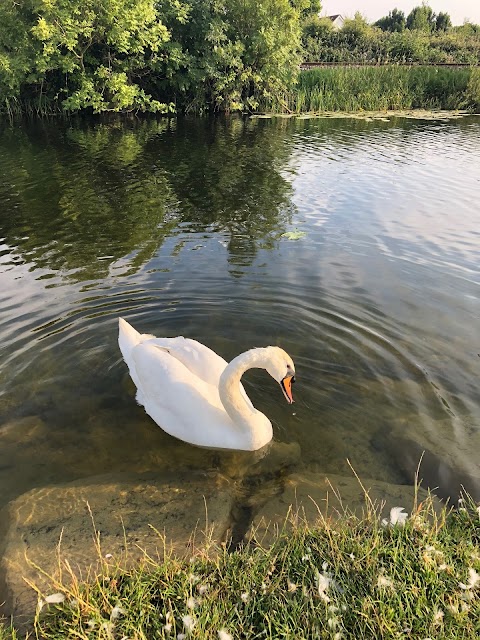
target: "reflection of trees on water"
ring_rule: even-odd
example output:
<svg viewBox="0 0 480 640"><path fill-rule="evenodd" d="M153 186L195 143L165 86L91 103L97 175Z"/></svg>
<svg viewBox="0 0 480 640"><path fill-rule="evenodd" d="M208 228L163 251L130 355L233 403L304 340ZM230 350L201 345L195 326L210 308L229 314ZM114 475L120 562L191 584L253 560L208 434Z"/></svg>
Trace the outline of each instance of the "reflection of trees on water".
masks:
<svg viewBox="0 0 480 640"><path fill-rule="evenodd" d="M256 121L204 119L195 123L179 121L175 137L167 135L164 142L165 155L158 159L169 173L170 183L179 200L179 206L182 219L195 224L200 228L207 228L223 234L228 248L230 263L236 265L249 264L259 248L273 248L276 239L288 223L292 215L291 184L280 174L290 158L285 143L285 132L280 128Z"/></svg>
<svg viewBox="0 0 480 640"><path fill-rule="evenodd" d="M249 264L259 247L271 248L291 216L290 185L280 172L288 159L282 131L278 128L240 120L222 121L206 119L186 122L148 120L133 124L61 125L42 123L4 131L0 147L3 180L0 186L1 224L5 243L19 252L24 260L38 268L61 272L68 278L82 280L105 277L115 262L127 256L129 269L135 270L148 261L180 224L193 231L220 232L226 241L230 262L236 265Z"/></svg>
<svg viewBox="0 0 480 640"><path fill-rule="evenodd" d="M153 173L135 165L147 140L165 127L166 123L153 122L135 132L105 125L89 128L55 130L52 125L42 125L38 128L6 131L2 140L4 181L0 190L0 198L7 210L2 226L6 242L20 252L26 261L40 268L63 272L70 278L77 280L104 277L115 260L133 253L130 263L134 269L150 258L176 223L168 213L172 197L166 176L161 169Z"/></svg>

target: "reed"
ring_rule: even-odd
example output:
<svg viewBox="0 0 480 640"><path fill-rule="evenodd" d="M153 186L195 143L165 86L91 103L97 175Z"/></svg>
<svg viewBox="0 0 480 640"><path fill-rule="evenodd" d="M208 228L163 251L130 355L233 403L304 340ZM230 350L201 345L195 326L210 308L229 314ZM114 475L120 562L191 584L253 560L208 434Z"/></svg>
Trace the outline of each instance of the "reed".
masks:
<svg viewBox="0 0 480 640"><path fill-rule="evenodd" d="M467 99L467 90L472 72L471 68L408 67L391 65L374 67L337 67L319 68L300 72L297 85L288 96L283 96L281 100L272 100L271 105L262 105L266 111L280 112L285 111L296 113L334 111L372 111L410 109L458 109L470 106Z"/></svg>

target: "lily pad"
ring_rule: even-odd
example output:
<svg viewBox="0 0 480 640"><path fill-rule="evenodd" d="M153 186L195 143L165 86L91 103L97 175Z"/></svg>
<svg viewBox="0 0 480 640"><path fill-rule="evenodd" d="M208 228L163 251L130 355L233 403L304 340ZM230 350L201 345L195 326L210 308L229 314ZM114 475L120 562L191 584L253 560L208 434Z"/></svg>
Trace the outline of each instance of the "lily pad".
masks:
<svg viewBox="0 0 480 640"><path fill-rule="evenodd" d="M289 231L282 234L281 233L281 237L287 238L289 240L297 240L302 238L306 236L306 232L295 230L293 231Z"/></svg>

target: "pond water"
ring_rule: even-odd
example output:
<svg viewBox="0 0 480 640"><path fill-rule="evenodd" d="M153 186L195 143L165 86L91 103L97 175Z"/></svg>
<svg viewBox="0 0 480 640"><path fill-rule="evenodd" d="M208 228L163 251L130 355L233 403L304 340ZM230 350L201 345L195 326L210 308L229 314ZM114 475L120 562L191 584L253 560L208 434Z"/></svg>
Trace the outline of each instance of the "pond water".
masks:
<svg viewBox="0 0 480 640"><path fill-rule="evenodd" d="M460 483L479 488L480 402L480 117L447 121L326 119L188 119L113 123L45 122L1 126L0 151L0 507L30 489L108 473L204 470L231 475L253 455L198 449L168 436L137 406L117 344L117 317L124 316L139 330L159 336L185 335L205 343L228 360L250 347L277 343L289 352L296 365L295 405L286 403L277 384L263 371L248 372L243 380L253 403L273 420L275 443L297 444L301 454L293 466L322 474L351 475L350 463L360 476L395 484L410 484L422 449L428 458L421 473L427 486L439 486L440 495L457 495Z"/></svg>

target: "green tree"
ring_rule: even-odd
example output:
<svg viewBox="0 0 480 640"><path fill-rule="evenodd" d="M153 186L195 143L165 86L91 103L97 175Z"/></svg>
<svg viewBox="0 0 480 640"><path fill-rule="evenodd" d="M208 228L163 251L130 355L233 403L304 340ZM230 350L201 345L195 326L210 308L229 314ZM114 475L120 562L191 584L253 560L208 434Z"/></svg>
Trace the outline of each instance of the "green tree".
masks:
<svg viewBox="0 0 480 640"><path fill-rule="evenodd" d="M395 8L387 14L389 15L382 18L375 23L375 26L377 26L384 31L395 32L401 32L405 30L406 24L406 20L404 12Z"/></svg>
<svg viewBox="0 0 480 640"><path fill-rule="evenodd" d="M409 30L417 30L427 32L431 32L435 26L435 15L431 7L424 3L420 6L414 7L406 19L406 25Z"/></svg>
<svg viewBox="0 0 480 640"><path fill-rule="evenodd" d="M321 4L320 0L290 0L291 6L297 11L299 15L302 20L314 15L318 16L321 10Z"/></svg>
<svg viewBox="0 0 480 640"><path fill-rule="evenodd" d="M441 12L436 16L435 27L437 31L446 31L450 29L452 25L451 19L448 13Z"/></svg>
<svg viewBox="0 0 480 640"><path fill-rule="evenodd" d="M360 12L356 12L353 19L346 19L339 34L345 39L345 41L351 45L355 45L364 42L371 34L373 30L371 26L368 23L366 19Z"/></svg>
<svg viewBox="0 0 480 640"><path fill-rule="evenodd" d="M462 25L454 28L455 31L465 36L473 36L480 35L480 25L475 24L467 20Z"/></svg>
<svg viewBox="0 0 480 640"><path fill-rule="evenodd" d="M286 0L188 0L189 20L183 23L168 16L165 21L172 35L171 40L165 47L166 55L156 66L158 91L169 93L179 99L186 110L199 110L207 108L223 111L256 109L261 101L282 101L282 97L295 81L298 70L300 42L299 12Z"/></svg>
<svg viewBox="0 0 480 640"><path fill-rule="evenodd" d="M10 82L11 94L19 97L19 87L37 97L41 109L43 100L48 97L63 101L64 109L73 110L89 107L95 112L133 110L167 111L168 106L152 99L141 87L139 80L160 53L162 44L170 39L168 31L159 18L154 0L32 0L17 3L13 1L1 10L11 26L6 34L3 27L3 38L8 40L7 59L2 66L3 80L15 61L17 51L21 51L28 61L29 72L16 71L17 83ZM178 3L177 12L181 17L183 7Z"/></svg>

